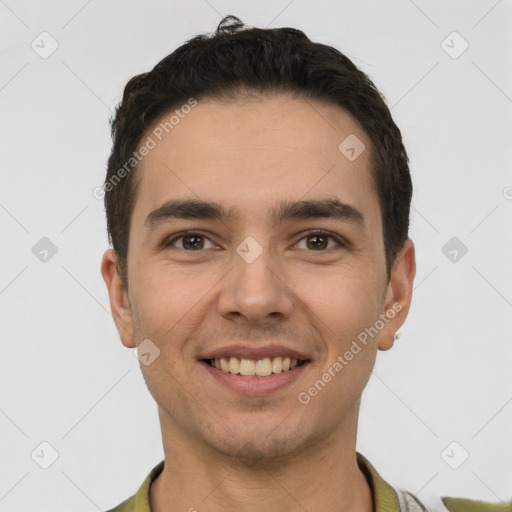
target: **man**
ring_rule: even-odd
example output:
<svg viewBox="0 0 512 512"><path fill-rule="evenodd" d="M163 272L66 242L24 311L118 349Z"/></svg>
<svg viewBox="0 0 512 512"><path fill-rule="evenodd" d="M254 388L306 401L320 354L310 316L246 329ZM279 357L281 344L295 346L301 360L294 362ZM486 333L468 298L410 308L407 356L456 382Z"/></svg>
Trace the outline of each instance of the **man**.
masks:
<svg viewBox="0 0 512 512"><path fill-rule="evenodd" d="M409 310L415 270L414 243L407 237L412 186L402 137L376 87L349 59L330 47L311 42L302 32L292 29L246 29L238 18L226 17L212 36L197 36L158 63L153 70L130 79L112 123L113 145L104 186L108 228L112 247L103 257L101 270L109 292L112 313L123 344L137 350L146 384L158 405L165 459L152 470L136 494L113 510L120 512L209 511L317 511L372 512L426 509L414 495L392 488L355 448L360 399L375 362L377 350L389 350ZM506 510L501 506L448 498L435 504L439 511Z"/></svg>

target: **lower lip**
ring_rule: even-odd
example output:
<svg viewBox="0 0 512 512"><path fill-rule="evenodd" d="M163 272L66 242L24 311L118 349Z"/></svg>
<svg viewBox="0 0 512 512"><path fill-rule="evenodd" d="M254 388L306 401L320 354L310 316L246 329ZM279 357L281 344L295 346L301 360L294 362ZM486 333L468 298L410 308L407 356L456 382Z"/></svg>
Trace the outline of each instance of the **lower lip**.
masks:
<svg viewBox="0 0 512 512"><path fill-rule="evenodd" d="M222 384L239 393L247 395L258 396L266 395L276 391L290 384L300 377L304 371L309 365L309 361L304 363L292 370L288 370L265 377L253 376L244 376L227 373L217 369L202 361L201 363L212 376Z"/></svg>

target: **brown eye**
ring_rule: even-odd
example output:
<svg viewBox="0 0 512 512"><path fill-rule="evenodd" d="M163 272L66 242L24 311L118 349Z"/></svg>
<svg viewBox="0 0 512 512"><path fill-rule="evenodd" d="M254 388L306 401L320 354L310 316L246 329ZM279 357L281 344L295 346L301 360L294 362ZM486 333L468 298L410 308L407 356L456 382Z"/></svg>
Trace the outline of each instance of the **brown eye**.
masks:
<svg viewBox="0 0 512 512"><path fill-rule="evenodd" d="M311 235L305 238L310 239L307 243L308 248L317 249L325 249L327 246L329 237L328 237L324 235Z"/></svg>
<svg viewBox="0 0 512 512"><path fill-rule="evenodd" d="M183 241L182 244L184 248L190 248L194 250L198 249L202 249L204 246L204 239L202 236L194 235L187 235L189 236L182 237Z"/></svg>
<svg viewBox="0 0 512 512"><path fill-rule="evenodd" d="M335 247L343 247L344 245L342 241L337 237L332 234L325 232L312 232L303 237L299 242L299 244L302 240L306 240L306 248L310 250L317 251L322 251L329 248L329 240L335 240Z"/></svg>
<svg viewBox="0 0 512 512"><path fill-rule="evenodd" d="M173 247L191 252L194 251L198 251L210 247L205 247L205 241L209 241L214 248L215 246L208 238L200 233L192 232L188 233L185 233L175 237L167 242L163 243L165 247ZM181 244L176 245L176 242L181 240Z"/></svg>

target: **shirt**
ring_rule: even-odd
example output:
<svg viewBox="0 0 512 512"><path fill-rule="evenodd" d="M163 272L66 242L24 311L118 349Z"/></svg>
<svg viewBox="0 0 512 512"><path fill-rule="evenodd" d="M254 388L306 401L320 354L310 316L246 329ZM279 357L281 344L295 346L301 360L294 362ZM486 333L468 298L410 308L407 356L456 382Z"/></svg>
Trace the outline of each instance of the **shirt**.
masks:
<svg viewBox="0 0 512 512"><path fill-rule="evenodd" d="M356 451L358 465L368 482L372 496L374 512L419 512L423 509L414 499L412 495L402 490L394 488L384 480L366 458ZM429 506L429 510L437 512L512 512L512 501L508 504L498 504L459 498L443 497L433 504L421 503L425 506ZM150 472L136 493L116 507L106 512L151 512L149 501L149 489L151 484L163 470L165 461L161 460Z"/></svg>

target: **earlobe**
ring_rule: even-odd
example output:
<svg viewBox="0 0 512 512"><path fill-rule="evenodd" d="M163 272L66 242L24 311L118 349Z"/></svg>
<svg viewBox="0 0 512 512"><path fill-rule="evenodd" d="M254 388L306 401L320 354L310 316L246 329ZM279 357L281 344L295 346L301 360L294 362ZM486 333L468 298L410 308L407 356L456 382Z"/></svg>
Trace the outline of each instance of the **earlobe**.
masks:
<svg viewBox="0 0 512 512"><path fill-rule="evenodd" d="M108 290L111 312L122 342L128 348L134 348L136 345L134 341L132 312L127 293L119 272L116 253L113 249L109 249L103 254L101 265L101 272Z"/></svg>
<svg viewBox="0 0 512 512"><path fill-rule="evenodd" d="M412 240L408 238L403 245L395 260L386 292L385 303L382 313L388 321L380 333L378 345L379 350L385 351L391 349L395 340L395 335L406 319L409 311L412 297L412 291L413 283L416 271L415 252L415 248Z"/></svg>

